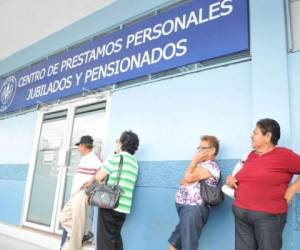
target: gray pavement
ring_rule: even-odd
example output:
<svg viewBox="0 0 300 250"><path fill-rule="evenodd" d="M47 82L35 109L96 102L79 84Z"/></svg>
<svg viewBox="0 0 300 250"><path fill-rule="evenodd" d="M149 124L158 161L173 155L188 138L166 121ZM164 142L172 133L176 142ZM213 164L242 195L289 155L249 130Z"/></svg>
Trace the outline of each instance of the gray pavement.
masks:
<svg viewBox="0 0 300 250"><path fill-rule="evenodd" d="M44 248L34 245L12 238L8 237L4 235L0 234L0 250L49 250L45 248Z"/></svg>

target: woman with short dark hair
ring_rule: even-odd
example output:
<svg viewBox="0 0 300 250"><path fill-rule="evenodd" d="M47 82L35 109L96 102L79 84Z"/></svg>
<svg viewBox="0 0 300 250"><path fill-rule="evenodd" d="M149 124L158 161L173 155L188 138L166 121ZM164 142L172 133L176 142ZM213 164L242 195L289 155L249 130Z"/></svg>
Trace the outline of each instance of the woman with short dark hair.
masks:
<svg viewBox="0 0 300 250"><path fill-rule="evenodd" d="M300 182L299 177L295 183L289 186L289 184L294 174L300 174L300 156L289 149L276 146L280 137L280 127L277 121L267 118L258 121L251 137L253 150L248 156L241 170L234 176L227 177L227 185L235 189L235 200L233 206L233 211L235 218L235 250L280 250L282 246L282 234L287 218L288 203L300 188Z"/></svg>
<svg viewBox="0 0 300 250"><path fill-rule="evenodd" d="M124 131L121 135L119 139L120 145L121 143L122 151L127 152L133 155L135 155L134 154L138 148L139 144L139 140L137 135L131 131Z"/></svg>
<svg viewBox="0 0 300 250"><path fill-rule="evenodd" d="M97 240L97 250L123 250L123 243L121 235L121 230L127 214L131 213L132 200L138 173L138 166L136 158L133 156L139 145L139 139L137 135L131 131L124 131L116 142L116 146L114 154L109 157L104 163L101 169L97 173L95 177L96 181L102 182L108 175L107 184L113 186L118 178L120 160L123 161L119 182L119 186L123 192L120 196L117 207L114 209L109 209L99 208L98 213Z"/></svg>

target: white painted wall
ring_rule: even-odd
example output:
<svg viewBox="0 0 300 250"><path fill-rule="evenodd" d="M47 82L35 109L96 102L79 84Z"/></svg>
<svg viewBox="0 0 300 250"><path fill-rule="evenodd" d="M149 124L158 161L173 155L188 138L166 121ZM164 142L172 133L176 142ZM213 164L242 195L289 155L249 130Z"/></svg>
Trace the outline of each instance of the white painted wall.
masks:
<svg viewBox="0 0 300 250"><path fill-rule="evenodd" d="M0 147L0 164L19 164L17 163L25 164L29 164L32 149L35 130L37 118L37 112L32 112L16 116L5 119L0 119L0 136L1 140Z"/></svg>
<svg viewBox="0 0 300 250"><path fill-rule="evenodd" d="M104 7L115 1L116 0L53 0L49 1L45 0L0 0L0 60L5 58L51 34Z"/></svg>

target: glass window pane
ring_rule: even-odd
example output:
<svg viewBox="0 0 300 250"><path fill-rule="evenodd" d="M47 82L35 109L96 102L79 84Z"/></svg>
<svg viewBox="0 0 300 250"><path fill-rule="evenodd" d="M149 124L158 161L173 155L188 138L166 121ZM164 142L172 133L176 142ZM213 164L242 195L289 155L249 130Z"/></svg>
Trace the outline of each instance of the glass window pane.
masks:
<svg viewBox="0 0 300 250"><path fill-rule="evenodd" d="M54 207L58 173L59 170L58 163L59 152L63 143L66 120L61 117L57 119L45 121L42 126L42 130L40 138L35 167L28 212L27 217L27 221L37 223L42 225L51 226L52 212Z"/></svg>
<svg viewBox="0 0 300 250"><path fill-rule="evenodd" d="M290 8L291 12L290 14L291 16L291 26L292 32L293 46L293 50L299 50L300 48L300 0L291 0Z"/></svg>
<svg viewBox="0 0 300 250"><path fill-rule="evenodd" d="M85 106L77 108L73 128L70 149L70 163L67 172L66 180L65 185L65 190L62 207L65 205L69 198L72 188L72 183L73 177L76 171L79 164L81 157L78 148L75 144L79 141L80 137L84 135L91 135L94 140L94 152L99 156L101 155L101 151L105 130L105 112L104 108L103 103L95 110L96 105L100 104Z"/></svg>
<svg viewBox="0 0 300 250"><path fill-rule="evenodd" d="M43 125L42 133L41 133L39 145L39 150L47 149L52 148L52 149L57 148L61 148L63 143L65 131L65 125L64 120L61 119L59 120L46 121Z"/></svg>

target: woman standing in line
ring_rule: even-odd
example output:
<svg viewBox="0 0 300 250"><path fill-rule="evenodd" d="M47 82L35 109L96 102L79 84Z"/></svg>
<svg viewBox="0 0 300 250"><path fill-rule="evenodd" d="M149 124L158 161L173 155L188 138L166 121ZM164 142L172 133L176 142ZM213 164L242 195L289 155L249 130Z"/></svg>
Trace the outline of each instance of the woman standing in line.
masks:
<svg viewBox="0 0 300 250"><path fill-rule="evenodd" d="M300 156L289 149L277 146L278 141L280 138L280 127L277 121L270 119L263 119L258 121L251 137L253 150L248 156L243 167L235 176L229 176L226 184L235 189L235 200L232 208L235 218L235 250L280 250L282 246L282 234L287 218L288 203L300 188L300 177L296 182L289 186L289 184L294 174L300 174Z"/></svg>
<svg viewBox="0 0 300 250"><path fill-rule="evenodd" d="M209 213L209 208L204 203L201 197L200 190L201 181L206 181L208 185L216 186L218 184L220 177L220 169L215 159L219 149L219 143L216 137L207 135L201 137L200 145L197 148L198 151L187 168L181 183L181 185L176 193L176 199L175 203L177 211L179 217L179 221L174 231L171 235L169 239L170 246L169 247L170 250L198 250L198 242L201 232L207 221Z"/></svg>

